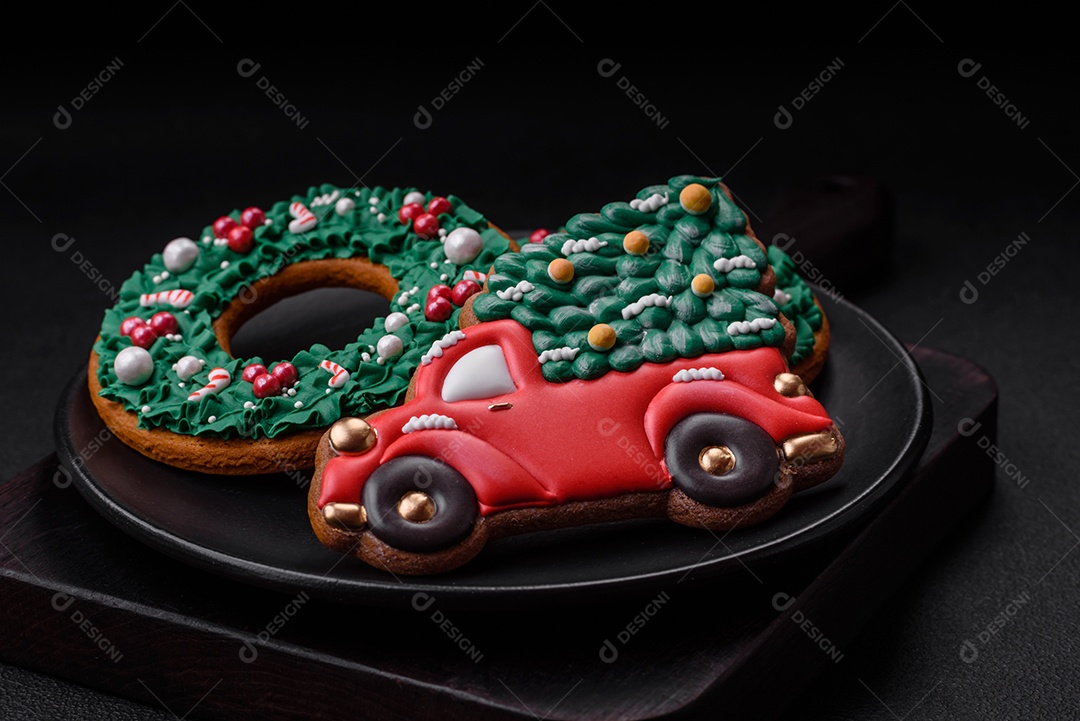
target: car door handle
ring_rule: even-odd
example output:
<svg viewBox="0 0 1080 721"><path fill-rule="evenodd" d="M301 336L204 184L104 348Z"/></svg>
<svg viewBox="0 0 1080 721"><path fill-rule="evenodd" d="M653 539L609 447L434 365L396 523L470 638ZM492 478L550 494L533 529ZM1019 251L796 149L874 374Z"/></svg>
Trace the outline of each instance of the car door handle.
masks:
<svg viewBox="0 0 1080 721"><path fill-rule="evenodd" d="M512 403L506 402L501 402L499 403L493 403L488 406L488 410L491 411L509 410L513 407Z"/></svg>

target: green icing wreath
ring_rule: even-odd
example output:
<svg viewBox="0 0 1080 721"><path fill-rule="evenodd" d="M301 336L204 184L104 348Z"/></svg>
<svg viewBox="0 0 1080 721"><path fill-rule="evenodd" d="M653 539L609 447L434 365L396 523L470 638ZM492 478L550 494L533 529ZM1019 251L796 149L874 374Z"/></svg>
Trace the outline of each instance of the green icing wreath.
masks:
<svg viewBox="0 0 1080 721"><path fill-rule="evenodd" d="M399 223L398 212L412 188L345 189L326 184L274 205L265 214L268 222L254 230L254 247L246 254L215 241L211 225L196 240L199 250L195 264L183 272L168 274L161 252L121 285L118 303L105 313L95 351L99 357L98 376L102 395L138 415L139 428L163 428L179 434L224 437L272 438L297 430L327 427L343 416L358 416L401 403L420 357L433 343L458 326L459 307L444 321L427 320L424 305L428 290L437 284L454 285L469 271L485 273L496 257L510 249L509 241L479 213L454 196L447 196L452 209L438 216L442 230L449 232L464 226L478 231L484 243L475 259L460 265L448 260L439 238L422 239L410 224ZM381 317L343 349L333 350L319 343L289 359L265 359L269 366L276 360L289 360L300 374L297 386L277 396L256 399L252 384L241 380L243 368L265 360L261 358L236 359L222 349L211 325L220 312L254 283L278 272L283 266L303 260L359 257L386 265L401 288L391 302L391 310L407 315L408 323L390 331ZM148 349L153 360L153 373L145 383L129 385L119 381L113 367L117 354L133 342L119 331L124 320L133 316L147 320L161 310L172 311L180 328L172 338L158 337ZM144 295L183 289L194 294L190 304L181 310L165 306L146 307L139 301ZM192 402L189 393L207 384L210 371L223 367L232 377L229 386ZM292 233L290 204L301 202L319 218L314 229ZM376 352L379 340L388 335L400 337L404 351L398 355L381 359ZM342 387L328 387L331 374L319 366L324 360L336 363L351 375ZM173 365L188 355L204 363L193 377L181 379ZM341 214L336 203L348 198L353 207L343 206ZM233 220L241 220L239 211L232 211ZM426 193L425 204L435 196Z"/></svg>

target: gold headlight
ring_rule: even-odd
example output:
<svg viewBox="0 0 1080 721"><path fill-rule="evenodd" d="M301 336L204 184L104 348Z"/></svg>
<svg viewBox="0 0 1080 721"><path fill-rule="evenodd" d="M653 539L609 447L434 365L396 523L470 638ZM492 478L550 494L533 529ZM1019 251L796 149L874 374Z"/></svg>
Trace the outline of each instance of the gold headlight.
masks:
<svg viewBox="0 0 1080 721"><path fill-rule="evenodd" d="M786 397L794 397L807 395L809 392L801 377L793 373L785 372L777 375L774 380L774 387L777 392Z"/></svg>
<svg viewBox="0 0 1080 721"><path fill-rule="evenodd" d="M365 453L375 445L377 438L377 432L366 421L360 418L351 417L341 419L334 423L330 430L329 440L332 447L337 453L345 455L357 455Z"/></svg>

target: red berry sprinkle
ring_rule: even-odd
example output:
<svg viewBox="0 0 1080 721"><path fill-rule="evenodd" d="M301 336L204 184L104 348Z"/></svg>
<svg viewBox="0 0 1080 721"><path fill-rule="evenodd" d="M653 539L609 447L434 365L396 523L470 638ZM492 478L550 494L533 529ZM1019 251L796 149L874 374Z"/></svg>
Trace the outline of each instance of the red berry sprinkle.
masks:
<svg viewBox="0 0 1080 721"><path fill-rule="evenodd" d="M264 373L253 379L253 391L255 396L260 399L281 394L281 383L277 378L268 373Z"/></svg>
<svg viewBox="0 0 1080 721"><path fill-rule="evenodd" d="M462 280L453 287L451 299L454 304L458 306L463 306L467 299L473 295L480 292L482 289L480 285L474 281L470 280Z"/></svg>
<svg viewBox="0 0 1080 721"><path fill-rule="evenodd" d="M428 320L438 322L443 322L448 321L453 312L453 306L450 300L442 297L436 297L427 303L425 310L425 316Z"/></svg>
<svg viewBox="0 0 1080 721"><path fill-rule="evenodd" d="M447 198L440 196L436 196L428 203L427 212L432 215L437 216L444 213L449 213L451 210L451 206L450 202Z"/></svg>
<svg viewBox="0 0 1080 721"><path fill-rule="evenodd" d="M267 368L261 364L250 364L245 367L242 373L242 380L248 382L252 382L259 376L268 373Z"/></svg>
<svg viewBox="0 0 1080 721"><path fill-rule="evenodd" d="M541 228L535 230L530 234L529 239L529 243L539 243L543 241L550 233L547 229Z"/></svg>
<svg viewBox="0 0 1080 721"><path fill-rule="evenodd" d="M432 287L427 294L426 303L429 303L436 298L443 298L449 301L452 300L452 289L447 285L439 284Z"/></svg>
<svg viewBox="0 0 1080 721"><path fill-rule="evenodd" d="M229 230L227 238L229 247L235 252L245 254L251 251L254 246L254 236L252 230L246 226L236 226Z"/></svg>
<svg viewBox="0 0 1080 721"><path fill-rule="evenodd" d="M425 213L416 217L413 222L413 226L415 231L419 237L426 240L435 238L438 234L440 228L440 224L436 216L429 213Z"/></svg>
<svg viewBox="0 0 1080 721"><path fill-rule="evenodd" d="M266 216L264 212L260 208L252 206L244 209L241 215L241 224L249 228L253 231L257 228L265 224Z"/></svg>
<svg viewBox="0 0 1080 721"><path fill-rule="evenodd" d="M236 222L231 216L222 216L213 222L213 229L215 237L222 238L226 238L230 230L238 225Z"/></svg>
<svg viewBox="0 0 1080 721"><path fill-rule="evenodd" d="M134 345L147 349L151 347L158 337L157 333L148 325L144 325L136 326L131 332L131 338Z"/></svg>
<svg viewBox="0 0 1080 721"><path fill-rule="evenodd" d="M136 317L129 317L122 322L120 329L121 336L130 336L133 330L138 327L146 325L146 322L142 318Z"/></svg>
<svg viewBox="0 0 1080 721"><path fill-rule="evenodd" d="M403 206L399 211L398 216L401 223L407 225L409 221L425 213L423 206L419 203L410 203Z"/></svg>
<svg viewBox="0 0 1080 721"><path fill-rule="evenodd" d="M158 335L174 334L178 332L179 328L178 322L174 315L166 311L161 311L153 315L149 321L149 325L154 331Z"/></svg>
<svg viewBox="0 0 1080 721"><path fill-rule="evenodd" d="M274 377L278 379L282 387L290 387L298 381L298 372L296 368L292 363L286 362L279 362L274 367L271 373Z"/></svg>

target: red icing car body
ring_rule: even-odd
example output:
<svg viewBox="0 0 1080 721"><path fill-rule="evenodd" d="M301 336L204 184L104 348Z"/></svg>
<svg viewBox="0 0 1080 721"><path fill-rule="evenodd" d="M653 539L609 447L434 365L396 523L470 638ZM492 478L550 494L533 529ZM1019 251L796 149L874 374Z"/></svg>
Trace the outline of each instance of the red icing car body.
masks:
<svg viewBox="0 0 1080 721"><path fill-rule="evenodd" d="M530 331L511 319L481 323L449 335L417 370L414 397L403 405L368 417L375 434L375 443L362 453L333 456L322 469L318 505L360 503L366 481L378 468L398 458L420 456L439 460L462 474L475 493L480 517L515 509L554 506L672 488L673 480L665 454L665 443L670 431L682 420L699 413L731 415L760 427L781 449L790 438L835 432L832 421L820 403L802 389L799 394L783 394L775 380L788 370L779 349L769 347L704 355L660 364L647 362L632 372L610 371L597 379L554 383L544 379Z"/></svg>

